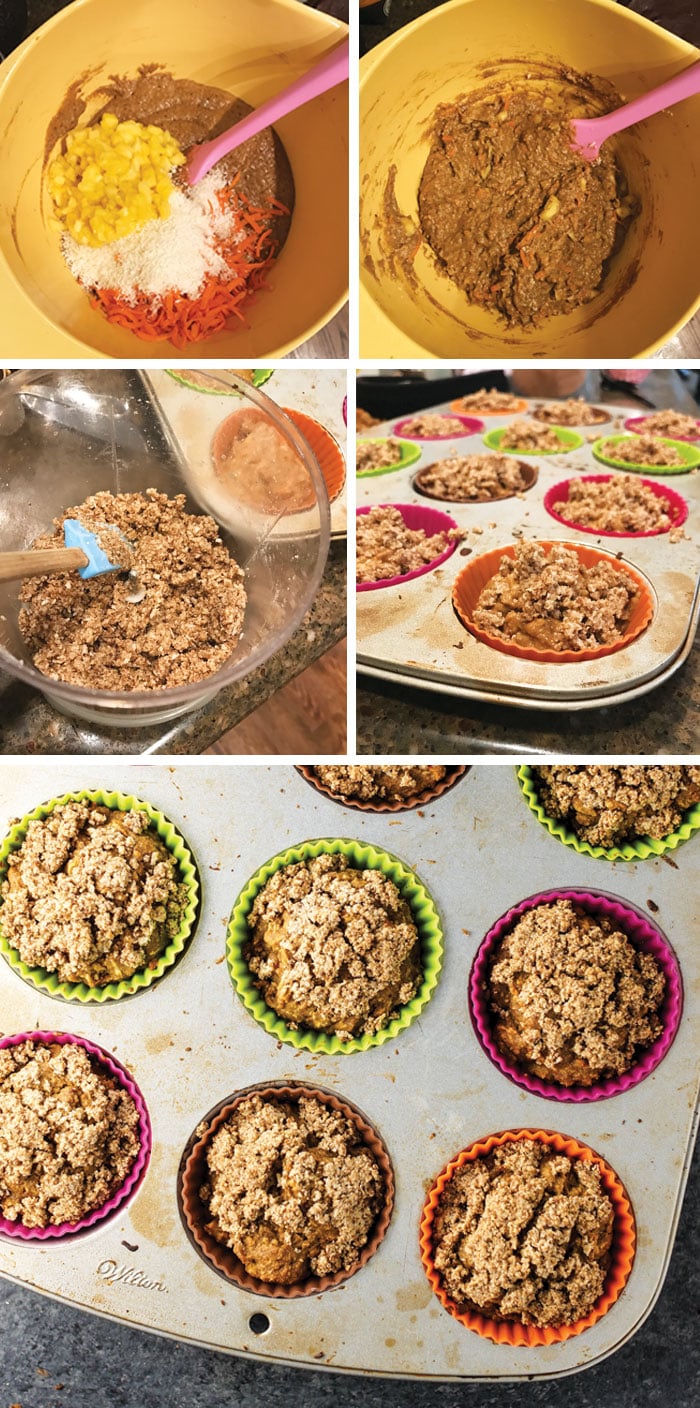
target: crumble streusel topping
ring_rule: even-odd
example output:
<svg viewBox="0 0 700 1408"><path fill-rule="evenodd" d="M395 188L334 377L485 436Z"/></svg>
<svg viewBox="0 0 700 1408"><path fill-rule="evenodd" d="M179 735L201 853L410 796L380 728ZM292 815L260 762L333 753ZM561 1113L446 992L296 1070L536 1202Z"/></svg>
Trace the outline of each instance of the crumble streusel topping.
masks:
<svg viewBox="0 0 700 1408"><path fill-rule="evenodd" d="M553 508L564 518L573 523L610 532L645 532L673 526L669 500L654 493L652 489L633 475L622 474L606 481L583 479L569 481L568 498L553 503Z"/></svg>
<svg viewBox="0 0 700 1408"><path fill-rule="evenodd" d="M79 1045L51 1043L46 1045L29 1041L0 1050L0 1210L5 1218L29 1228L75 1223L104 1204L124 1181L139 1152L139 1113L129 1093Z"/></svg>
<svg viewBox="0 0 700 1408"><path fill-rule="evenodd" d="M460 398L454 409L467 414L474 413L497 414L505 415L520 412L523 408L523 399L512 394L492 389L488 390L481 389Z"/></svg>
<svg viewBox="0 0 700 1408"><path fill-rule="evenodd" d="M8 877L3 884L0 927L26 964L43 967L64 981L97 986L128 978L160 954L179 929L188 891L179 880L177 862L152 828L148 815L142 810L123 812L85 802L71 802L57 806L45 819L30 821L22 844L8 856Z"/></svg>
<svg viewBox="0 0 700 1408"><path fill-rule="evenodd" d="M596 1165L561 1154L536 1140L510 1141L457 1170L442 1192L434 1223L434 1262L452 1299L493 1318L543 1326L575 1323L591 1311L604 1290L615 1214Z"/></svg>
<svg viewBox="0 0 700 1408"><path fill-rule="evenodd" d="M655 412L644 418L643 433L647 435L666 437L673 439L685 438L692 439L700 439L700 425L697 419L676 410L669 409Z"/></svg>
<svg viewBox="0 0 700 1408"><path fill-rule="evenodd" d="M599 453L608 459L654 467L682 467L685 462L678 449L672 444L668 444L654 434L627 435L623 440L602 440L599 446Z"/></svg>
<svg viewBox="0 0 700 1408"><path fill-rule="evenodd" d="M389 437L385 439L370 440L366 441L358 440L356 446L356 472L362 473L372 469L392 466L398 464L402 457L403 448L401 440L395 437Z"/></svg>
<svg viewBox="0 0 700 1408"><path fill-rule="evenodd" d="M454 538L462 535L452 530L428 536L423 529L408 529L399 510L390 506L373 507L369 513L358 515L356 521L356 577L358 582L373 582L406 574L433 561L443 553Z"/></svg>
<svg viewBox="0 0 700 1408"><path fill-rule="evenodd" d="M284 866L269 879L255 898L248 921L251 937L243 953L265 1002L293 1028L304 1027L335 1034L342 1040L381 1030L415 995L422 981L420 939L409 907L392 880L376 869L357 869L342 855L324 854L310 860Z"/></svg>
<svg viewBox="0 0 700 1408"><path fill-rule="evenodd" d="M591 914L583 907L566 899L539 905L523 914L510 932L501 939L492 954L486 992L494 1021L493 1036L503 1054L534 1076L565 1086L589 1086L602 1078L623 1075L662 1032L660 1013L665 991L665 975L653 955L639 950L608 916Z"/></svg>
<svg viewBox="0 0 700 1408"><path fill-rule="evenodd" d="M560 402L541 404L536 407L533 413L535 419L546 424L565 427L585 426L603 423L611 419L610 415L603 409L589 404L582 398L570 398Z"/></svg>
<svg viewBox="0 0 700 1408"><path fill-rule="evenodd" d="M391 800L410 798L434 786L445 777L447 767L439 765L411 766L390 765L386 766L376 765L319 765L314 768L315 776L336 795L366 801L378 799Z"/></svg>
<svg viewBox="0 0 700 1408"><path fill-rule="evenodd" d="M213 1218L206 1230L234 1252L251 1276L283 1284L351 1269L369 1238L382 1202L384 1180L375 1159L352 1120L312 1096L301 1096L298 1101L283 1101L253 1095L241 1102L214 1134L206 1151L208 1181L199 1191Z"/></svg>
<svg viewBox="0 0 700 1408"><path fill-rule="evenodd" d="M457 417L442 413L434 413L426 412L417 415L405 421L401 427L401 433L415 438L448 438L458 436L463 436L466 432L466 427Z"/></svg>
<svg viewBox="0 0 700 1408"><path fill-rule="evenodd" d="M424 469L416 479L417 487L434 497L450 501L484 501L513 495L526 487L530 479L530 468L511 456L494 453L481 453L465 456L450 456Z"/></svg>
<svg viewBox="0 0 700 1408"><path fill-rule="evenodd" d="M552 429L532 421L524 420L516 420L505 430L500 441L500 449L516 450L531 452L538 452L565 451L567 447L558 438Z"/></svg>
<svg viewBox="0 0 700 1408"><path fill-rule="evenodd" d="M540 799L547 815L562 820L579 839L604 847L645 836L660 839L670 834L681 824L685 812L700 801L700 766L646 765L614 766L610 765L536 766L533 771Z"/></svg>
<svg viewBox="0 0 700 1408"><path fill-rule="evenodd" d="M557 543L548 550L536 542L519 542L514 558L503 556L497 572L482 589L473 613L474 623L485 632L524 647L557 651L582 650L613 643L623 637L638 590L634 579L602 559L590 567L584 566L574 552Z"/></svg>

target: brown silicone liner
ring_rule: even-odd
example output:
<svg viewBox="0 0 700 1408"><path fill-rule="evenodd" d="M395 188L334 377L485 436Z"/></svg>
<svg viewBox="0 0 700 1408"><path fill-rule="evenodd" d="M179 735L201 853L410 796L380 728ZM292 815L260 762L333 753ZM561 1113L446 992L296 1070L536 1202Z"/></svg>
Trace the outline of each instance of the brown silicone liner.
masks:
<svg viewBox="0 0 700 1408"><path fill-rule="evenodd" d="M293 1299L319 1294L344 1282L365 1266L377 1250L387 1231L393 1210L395 1186L393 1170L387 1148L376 1130L357 1107L339 1098L331 1092L302 1082L280 1083L247 1087L206 1116L206 1130L186 1152L179 1176L179 1198L184 1222L201 1256L213 1269L245 1291L271 1298ZM266 1281L249 1274L231 1249L222 1244L206 1231L205 1224L211 1214L199 1198L199 1189L207 1179L205 1152L211 1136L235 1109L253 1095L276 1101L297 1101L303 1096L315 1098L351 1120L377 1162L384 1180L384 1203L378 1215L370 1238L357 1260L349 1269L325 1276L315 1276L287 1285Z"/></svg>
<svg viewBox="0 0 700 1408"><path fill-rule="evenodd" d="M404 800L384 801L365 801L354 798L348 798L335 793L317 777L313 766L296 766L297 772L317 791L337 804L364 812L377 813L403 812L429 804L448 791L469 771L469 766L448 766L446 776L434 787L424 789Z"/></svg>
<svg viewBox="0 0 700 1408"><path fill-rule="evenodd" d="M538 470L536 466L522 461L517 462L526 481L520 489L482 499L461 499L431 492L422 487L421 479L434 465L427 465L415 474L412 484L414 491L425 497L435 501L472 505L487 503L497 503L515 496L519 493L525 493L533 487L538 477Z"/></svg>
<svg viewBox="0 0 700 1408"><path fill-rule="evenodd" d="M458 398L450 403L450 409L455 412L476 417L487 416L500 416L520 414L527 411L528 407L528 402L524 399L518 399L517 404L508 411L498 410L481 410L466 406L463 403L465 398Z"/></svg>
<svg viewBox="0 0 700 1408"><path fill-rule="evenodd" d="M608 413L601 414L595 421L585 422L578 422L574 424L563 424L556 420L542 418L537 411L543 409L541 405L531 412L533 419L536 419L540 424L549 425L557 428L578 431L576 432L591 430L596 426L608 423L614 420L614 414L612 410ZM553 404L545 402L545 406ZM594 407L598 411L602 408Z"/></svg>
<svg viewBox="0 0 700 1408"><path fill-rule="evenodd" d="M421 1217L420 1240L422 1261L431 1286L444 1308L463 1325L496 1344L533 1347L560 1343L578 1335L599 1321L619 1298L630 1275L635 1255L636 1237L634 1214L624 1187L614 1170L593 1150L571 1138L552 1131L518 1129L490 1136L471 1145L450 1161L430 1189ZM467 1163L489 1154L498 1145L525 1139L538 1141L568 1156L596 1164L600 1171L602 1184L613 1205L614 1215L610 1262L602 1295L587 1316L570 1324L550 1327L525 1325L520 1322L492 1319L477 1311L460 1306L447 1293L433 1261L433 1223L441 1193L456 1171Z"/></svg>
<svg viewBox="0 0 700 1408"><path fill-rule="evenodd" d="M346 465L342 452L333 435L319 422L307 414L284 406L284 412L307 440L318 461L330 501L335 500L343 489L346 476Z"/></svg>
<svg viewBox="0 0 700 1408"><path fill-rule="evenodd" d="M559 544L574 552L584 566L589 567L600 561L607 561L614 570L623 572L632 578L639 591L623 636L614 643L580 651L566 651L540 650L520 646L490 635L474 624L473 615L481 591L496 573L503 557L515 558L516 550L512 545L495 549L480 556L463 568L454 582L452 593L453 606L459 618L468 631L479 640L504 654L541 663L553 664L576 663L597 659L615 653L629 645L645 630L652 620L655 608L653 595L645 579L631 567L611 555L581 544L566 541ZM547 550L556 545L550 541L539 540L539 545Z"/></svg>

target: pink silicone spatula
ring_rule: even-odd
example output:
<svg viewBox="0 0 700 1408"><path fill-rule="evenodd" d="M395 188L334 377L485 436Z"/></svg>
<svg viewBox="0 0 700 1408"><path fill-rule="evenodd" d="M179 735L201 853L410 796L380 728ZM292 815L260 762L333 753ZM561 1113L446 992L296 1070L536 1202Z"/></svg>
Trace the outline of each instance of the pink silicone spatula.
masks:
<svg viewBox="0 0 700 1408"><path fill-rule="evenodd" d="M349 75L349 41L345 40L330 53L325 55L314 67L281 92L230 128L210 141L195 146L191 149L185 170L190 183L194 185L209 171L214 164L242 143L317 96L347 80Z"/></svg>
<svg viewBox="0 0 700 1408"><path fill-rule="evenodd" d="M700 92L700 59L688 68L656 88L624 105L613 112L596 118L572 121L573 136L570 148L587 160L593 161L598 158L601 144L610 136L665 109L672 104L694 95Z"/></svg>

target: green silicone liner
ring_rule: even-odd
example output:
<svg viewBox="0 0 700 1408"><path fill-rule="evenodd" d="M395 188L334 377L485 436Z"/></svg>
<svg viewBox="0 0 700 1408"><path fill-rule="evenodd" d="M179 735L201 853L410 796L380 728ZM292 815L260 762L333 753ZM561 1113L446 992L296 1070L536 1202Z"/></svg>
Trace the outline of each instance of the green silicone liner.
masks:
<svg viewBox="0 0 700 1408"><path fill-rule="evenodd" d="M200 903L200 885L194 859L183 837L163 814L141 799L113 791L80 790L66 793L38 806L13 826L0 847L0 885L7 875L7 859L10 853L18 849L24 839L30 820L44 820L58 806L71 801L86 801L124 812L138 810L146 812L158 835L178 862L181 882L187 885L188 897L178 932L152 966L139 970L128 979L94 988L82 983L63 982L43 967L31 967L22 960L17 950L12 947L0 928L0 951L16 974L32 986L50 997L80 1003L103 1003L131 996L152 986L176 963L193 935ZM2 906L0 902L0 926L2 921Z"/></svg>
<svg viewBox="0 0 700 1408"><path fill-rule="evenodd" d="M348 839L329 838L303 842L274 856L253 875L239 895L234 905L227 931L226 956L231 980L246 1008L269 1035L296 1048L331 1055L365 1051L393 1039L411 1024L422 1011L436 987L442 960L443 944L442 926L432 897L406 864L386 851ZM322 854L342 854L358 869L377 869L394 881L401 895L409 905L420 937L423 981L417 994L386 1027L375 1033L343 1042L336 1036L307 1029L293 1030L265 1003L254 984L242 951L250 936L247 920L255 898L269 878L286 865L317 857Z"/></svg>
<svg viewBox="0 0 700 1408"><path fill-rule="evenodd" d="M599 447L607 441L627 442L632 438L629 434L628 435L602 436L592 444L592 452L595 459L601 464L628 472L645 474L651 477L684 474L700 466L700 449L685 442L659 437L661 443L674 446L685 463L679 466L660 466L631 462L603 455Z"/></svg>
<svg viewBox="0 0 700 1408"><path fill-rule="evenodd" d="M418 461L422 454L421 448L413 443L405 441L401 441L402 448L401 453L401 458L393 464L356 472L356 478L361 479L380 476L396 472L409 467ZM385 437L369 436L361 434L357 436L358 443L368 441L378 443L391 437Z"/></svg>
<svg viewBox="0 0 700 1408"><path fill-rule="evenodd" d="M572 452L584 446L585 442L583 437L576 432L560 427L550 426L560 443L558 450L543 450L501 449L501 442L507 427L491 430L484 435L483 439L488 448L508 454L538 457Z"/></svg>
<svg viewBox="0 0 700 1408"><path fill-rule="evenodd" d="M547 815L540 801L532 767L524 765L517 769L518 782L532 812L553 837L580 853L599 859L614 861L635 861L648 859L651 855L658 857L676 849L700 829L700 803L689 809L681 826L663 839L641 838L633 844L629 842L607 849L579 839L560 822Z"/></svg>
<svg viewBox="0 0 700 1408"><path fill-rule="evenodd" d="M240 397L244 394L233 387L226 387L222 385L215 387L203 387L189 380L184 373L178 372L172 369L165 369L168 375L174 380L187 388L204 395L227 396ZM272 377L274 369L254 369L252 383L255 388L262 386ZM216 369L211 369L211 375L216 375ZM234 372L237 368L231 368Z"/></svg>

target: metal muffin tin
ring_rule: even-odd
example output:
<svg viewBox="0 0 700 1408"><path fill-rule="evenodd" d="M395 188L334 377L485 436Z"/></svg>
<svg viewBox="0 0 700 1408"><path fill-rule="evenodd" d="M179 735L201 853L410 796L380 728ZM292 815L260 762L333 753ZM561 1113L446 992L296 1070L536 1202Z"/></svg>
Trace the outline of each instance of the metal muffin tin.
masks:
<svg viewBox="0 0 700 1408"><path fill-rule="evenodd" d="M471 530L458 550L441 567L405 584L357 596L357 659L359 669L373 675L470 698L548 710L593 708L625 701L656 688L680 667L691 648L700 617L700 475L693 473L664 476L650 469L641 476L667 485L685 499L690 509L681 540L671 544L667 534L643 538L608 537L567 528L547 513L542 502L548 489L563 480L584 474L618 474L594 459L589 439L618 432L628 410L601 405L613 417L607 425L574 428L586 439L583 448L562 454L522 456L523 462L537 466L538 481L521 496L474 504L461 504L425 497L412 488L415 475L424 467L451 454L485 453L484 434L530 415L541 398L516 415L483 417L484 432L466 438L422 442L422 459L411 467L375 479L357 479L357 506L387 503L408 503L439 508L451 515L462 529ZM575 664L542 664L510 656L477 641L460 623L450 602L453 582L466 561L519 538L579 542L623 558L647 577L657 604L651 625L631 645L601 659ZM390 435L395 421L372 428L374 435ZM431 408L431 412L451 414L447 404Z"/></svg>
<svg viewBox="0 0 700 1408"><path fill-rule="evenodd" d="M477 946L497 917L529 894L560 886L606 890L653 915L677 953L687 994L699 989L700 953L693 931L693 896L700 881L700 837L693 838L667 858L615 864L579 855L550 836L527 808L511 765L476 766L438 801L402 814L360 814L316 794L291 767L158 766L106 764L8 764L0 777L0 824L4 827L52 792L105 785L146 798L173 820L193 848L203 879L203 910L198 933L181 963L152 991L98 1010L52 1000L28 987L1 961L0 1006L4 1034L43 1027L82 1034L116 1055L132 1073L149 1105L155 1147L143 1186L128 1209L108 1225L76 1242L42 1246L0 1241L0 1274L109 1318L204 1346L293 1365L438 1380L547 1378L597 1363L633 1336L655 1302L668 1264L696 1130L700 1063L691 1018L685 1011L673 1046L654 1073L627 1093L594 1103L564 1104L531 1095L502 1076L480 1047L467 1012L468 977ZM232 903L251 874L272 854L306 838L337 835L370 841L411 863L437 902L445 931L445 960L436 991L418 1020L391 1043L352 1055L320 1056L279 1044L255 1023L233 991L224 959L225 930ZM419 1221L426 1190L450 1158L477 1138L519 1126L556 1130L591 1146L616 1170L631 1198L639 1232L636 1260L622 1297L594 1327L562 1344L530 1350L494 1345L453 1320L433 1295L419 1259ZM216 1103L251 1084L293 1079L320 1085L357 1104L386 1141L396 1175L396 1204L387 1235L369 1264L336 1290L301 1300L270 1300L232 1287L199 1258L179 1221L176 1190L180 1157L196 1125ZM263 1314L270 1327L256 1337L253 1316Z"/></svg>

